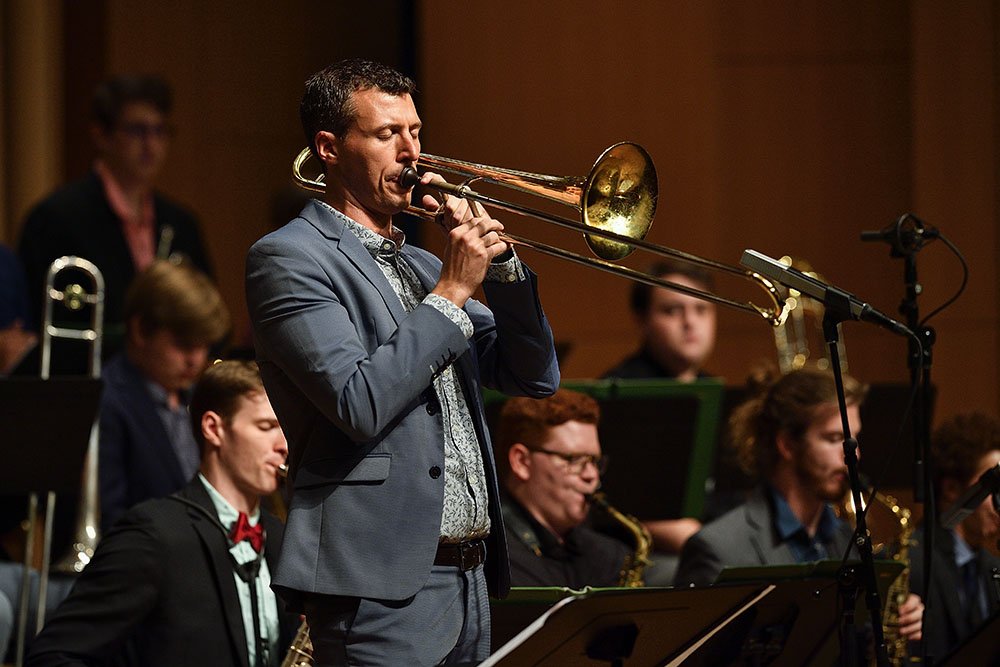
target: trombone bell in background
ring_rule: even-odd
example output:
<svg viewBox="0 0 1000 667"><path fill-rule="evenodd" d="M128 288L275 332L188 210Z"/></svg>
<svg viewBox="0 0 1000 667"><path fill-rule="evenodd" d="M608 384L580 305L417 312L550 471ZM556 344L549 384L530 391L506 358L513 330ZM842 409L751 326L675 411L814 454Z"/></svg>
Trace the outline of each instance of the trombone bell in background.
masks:
<svg viewBox="0 0 1000 667"><path fill-rule="evenodd" d="M442 192L581 232L597 258L591 258L520 236L503 232L501 238L507 243L529 247L536 251L657 287L663 287L699 298L757 314L776 326L784 321L786 307L773 283L756 273L648 242L644 240L652 223L658 196L656 172L649 154L637 144L625 142L612 145L601 153L586 177L553 176L496 167L422 153L416 167L459 175L466 179L459 185L437 181L427 186ZM766 307L735 300L661 279L657 276L613 263L640 249L662 257L669 257L747 279L764 289L770 301ZM473 190L470 185L477 180L573 207L581 220L571 220L513 202L492 197ZM310 179L302 175L302 168L312 155L307 147L293 161L293 178L300 187L319 193L325 192L324 175ZM408 167L400 176L400 183L413 186L419 179L416 170ZM412 205L406 211L424 219L433 219L433 214Z"/></svg>

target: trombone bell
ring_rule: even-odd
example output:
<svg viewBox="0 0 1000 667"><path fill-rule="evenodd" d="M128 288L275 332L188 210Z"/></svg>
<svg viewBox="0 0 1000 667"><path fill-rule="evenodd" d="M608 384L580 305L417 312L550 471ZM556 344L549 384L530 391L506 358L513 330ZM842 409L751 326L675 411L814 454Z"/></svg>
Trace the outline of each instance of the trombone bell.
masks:
<svg viewBox="0 0 1000 667"><path fill-rule="evenodd" d="M583 197L582 214L585 225L627 236L633 239L644 239L651 226L657 203L658 187L655 169L651 158L645 150L636 144L624 142L611 146L598 158L585 182L586 188ZM612 261L624 258L635 249L633 245L586 233L585 238L588 245L597 256Z"/></svg>

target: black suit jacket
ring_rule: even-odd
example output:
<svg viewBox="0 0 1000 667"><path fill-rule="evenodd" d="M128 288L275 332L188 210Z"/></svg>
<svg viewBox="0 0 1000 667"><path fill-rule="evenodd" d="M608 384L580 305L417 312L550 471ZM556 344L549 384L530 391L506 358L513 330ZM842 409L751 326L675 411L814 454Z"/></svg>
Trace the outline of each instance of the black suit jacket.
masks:
<svg viewBox="0 0 1000 667"><path fill-rule="evenodd" d="M105 284L105 358L120 349L123 335L125 293L137 272L119 221L106 199L102 184L95 171L84 178L61 188L35 206L26 218L20 239L18 252L26 272L35 322L40 324L43 289L47 272L52 261L64 255L73 255L90 260L101 270ZM210 274L210 268L196 219L191 213L158 194L154 194L155 239L160 239L164 229L169 226L172 231L171 253L185 256L198 268ZM60 359L53 355L54 364Z"/></svg>
<svg viewBox="0 0 1000 667"><path fill-rule="evenodd" d="M102 530L108 530L127 509L145 500L166 496L182 488L187 481L166 430L159 416L144 377L128 360L123 351L104 368L104 387L100 403L99 478Z"/></svg>
<svg viewBox="0 0 1000 667"><path fill-rule="evenodd" d="M910 581L912 591L927 600L929 606L923 629L928 654L940 659L974 631L964 613L958 591L963 587L961 575L955 562L955 549L954 536L950 531L939 528L935 533L934 558L929 600L923 590L924 565L923 560L923 526L915 531L909 553L911 566ZM1000 568L1000 559L985 551L979 553L979 571L980 585L986 589L989 615L996 614L1000 608L995 587L990 578L992 568Z"/></svg>
<svg viewBox="0 0 1000 667"><path fill-rule="evenodd" d="M214 667L248 667L248 655L238 595L228 551L228 539L212 518L216 516L210 497L197 476L177 496L189 502L170 497L146 502L130 510L102 540L93 559L33 643L26 664L32 666L125 664L146 667L178 667L184 665L204 665ZM283 528L276 518L264 512L262 518L267 534L265 557L273 573ZM298 620L283 614L280 646L286 646Z"/></svg>

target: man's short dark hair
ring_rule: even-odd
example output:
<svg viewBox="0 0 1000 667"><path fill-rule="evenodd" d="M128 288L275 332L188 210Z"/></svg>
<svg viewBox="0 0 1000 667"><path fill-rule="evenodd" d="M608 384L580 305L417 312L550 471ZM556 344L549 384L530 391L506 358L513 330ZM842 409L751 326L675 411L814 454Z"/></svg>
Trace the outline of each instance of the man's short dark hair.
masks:
<svg viewBox="0 0 1000 667"><path fill-rule="evenodd" d="M189 411L193 433L201 452L204 448L204 438L201 427L201 422L205 413L210 411L219 414L228 425L239 409L240 399L245 396L263 393L264 389L256 362L240 360L217 361L206 368L194 386L189 406Z"/></svg>
<svg viewBox="0 0 1000 667"><path fill-rule="evenodd" d="M648 270L648 274L661 279L669 275L681 275L701 284L707 291L711 291L714 285L712 275L704 268L692 263L669 259L664 259L653 264ZM632 289L630 303L633 313L639 317L644 317L648 312L650 305L653 286L644 283L634 282Z"/></svg>
<svg viewBox="0 0 1000 667"><path fill-rule="evenodd" d="M416 89L415 83L407 76L383 64L363 59L347 59L333 64L309 77L305 83L305 90L300 106L300 116L307 143L316 158L315 136L320 131L326 131L338 136L343 135L357 116L352 100L352 93L373 88L392 95L413 94Z"/></svg>
<svg viewBox="0 0 1000 667"><path fill-rule="evenodd" d="M954 416L942 422L934 432L931 441L931 449L935 487L940 498L943 480L952 479L967 487L972 483L982 457L995 450L1000 450L1000 420L982 413L972 412Z"/></svg>
<svg viewBox="0 0 1000 667"><path fill-rule="evenodd" d="M115 128L119 121L124 107L129 104L139 102L147 103L153 106L163 115L169 114L172 107L172 93L169 84L161 77L150 75L121 75L100 84L95 92L93 102L93 119L107 132Z"/></svg>

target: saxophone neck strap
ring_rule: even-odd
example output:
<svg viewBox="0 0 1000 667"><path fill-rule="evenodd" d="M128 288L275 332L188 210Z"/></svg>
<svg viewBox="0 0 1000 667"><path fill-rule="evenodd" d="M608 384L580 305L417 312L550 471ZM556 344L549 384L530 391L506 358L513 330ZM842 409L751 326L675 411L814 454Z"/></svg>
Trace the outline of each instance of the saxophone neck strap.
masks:
<svg viewBox="0 0 1000 667"><path fill-rule="evenodd" d="M504 502L502 505L502 513L505 525L515 534L522 543L538 557L542 557L542 550L540 541L535 531L520 509L511 502Z"/></svg>

